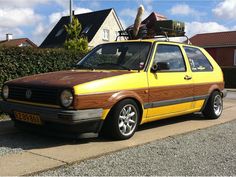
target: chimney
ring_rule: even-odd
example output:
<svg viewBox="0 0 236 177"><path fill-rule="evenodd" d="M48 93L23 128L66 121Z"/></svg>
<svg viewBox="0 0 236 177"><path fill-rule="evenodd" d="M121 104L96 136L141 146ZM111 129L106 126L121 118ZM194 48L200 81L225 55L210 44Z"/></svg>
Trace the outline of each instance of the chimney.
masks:
<svg viewBox="0 0 236 177"><path fill-rule="evenodd" d="M13 39L13 34L8 33L7 35L6 33L6 40L8 41Z"/></svg>

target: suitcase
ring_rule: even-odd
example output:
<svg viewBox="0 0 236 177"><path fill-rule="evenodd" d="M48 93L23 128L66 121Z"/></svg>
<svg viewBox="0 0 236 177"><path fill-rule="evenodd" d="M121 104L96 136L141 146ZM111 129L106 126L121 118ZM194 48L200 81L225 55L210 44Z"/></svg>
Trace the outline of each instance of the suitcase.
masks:
<svg viewBox="0 0 236 177"><path fill-rule="evenodd" d="M165 34L169 36L167 37L173 37L184 36L185 34L184 29L185 31L185 23L183 22L172 20L164 20L162 21L156 21L155 24L155 30L157 35L161 35Z"/></svg>

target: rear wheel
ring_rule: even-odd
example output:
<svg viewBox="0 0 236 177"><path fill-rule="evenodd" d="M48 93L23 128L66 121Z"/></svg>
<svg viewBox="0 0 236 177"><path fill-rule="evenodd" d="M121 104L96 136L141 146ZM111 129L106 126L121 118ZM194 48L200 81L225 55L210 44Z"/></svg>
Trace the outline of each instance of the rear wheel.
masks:
<svg viewBox="0 0 236 177"><path fill-rule="evenodd" d="M112 109L107 118L101 131L101 134L107 136L111 137L114 139L121 140L128 139L133 136L137 128L139 121L140 116L140 112L138 106L134 100L130 99L127 99L120 102Z"/></svg>
<svg viewBox="0 0 236 177"><path fill-rule="evenodd" d="M207 102L206 106L203 111L203 115L207 118L210 118L215 119L219 118L222 113L223 109L223 100L221 95L220 92L216 91L214 91L211 95Z"/></svg>

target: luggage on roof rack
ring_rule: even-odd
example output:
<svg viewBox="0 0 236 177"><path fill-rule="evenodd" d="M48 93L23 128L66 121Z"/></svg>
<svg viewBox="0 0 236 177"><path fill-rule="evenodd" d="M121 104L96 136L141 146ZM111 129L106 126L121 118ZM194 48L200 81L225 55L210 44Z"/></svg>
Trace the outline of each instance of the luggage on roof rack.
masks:
<svg viewBox="0 0 236 177"><path fill-rule="evenodd" d="M177 21L171 20L164 20L162 21L157 21L155 22L155 26L154 26L156 34L158 35L162 35L164 34L168 36L169 37L180 37L185 35L185 26L184 22Z"/></svg>
<svg viewBox="0 0 236 177"><path fill-rule="evenodd" d="M133 26L128 27L127 29L123 31L119 31L119 36L118 34L117 39L120 37L124 37L128 39L128 40L137 39L147 39L154 38L157 36L165 36L166 38L171 37L181 37L185 36L185 23L183 22L172 20L163 20L159 21L156 21L147 27L144 23L140 25L139 31L136 37L133 34Z"/></svg>

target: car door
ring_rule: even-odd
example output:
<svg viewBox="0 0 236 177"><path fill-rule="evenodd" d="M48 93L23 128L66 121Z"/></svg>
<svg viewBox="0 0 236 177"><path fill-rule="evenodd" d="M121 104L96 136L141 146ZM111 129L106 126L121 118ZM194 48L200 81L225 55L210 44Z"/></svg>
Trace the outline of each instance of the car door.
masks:
<svg viewBox="0 0 236 177"><path fill-rule="evenodd" d="M148 72L149 92L149 103L145 105L148 109L147 114L147 119L155 120L185 113L190 112L193 106L193 86L191 73L190 69L189 64L186 64L186 60L183 56L181 47L178 45L166 43L156 43L152 64L152 68L156 70L155 73L151 68Z"/></svg>
<svg viewBox="0 0 236 177"><path fill-rule="evenodd" d="M189 61L192 72L192 77L194 88L194 100L195 100L194 104L194 108L198 111L201 109L205 101L208 97L210 93L209 94L210 89L215 87L215 83L217 86L218 84L222 85L223 83L223 79L221 84L220 82L219 84L219 79L222 78L221 72L212 72L217 69L212 67L214 66L210 63L205 55L199 48L190 46L185 46L183 47Z"/></svg>

